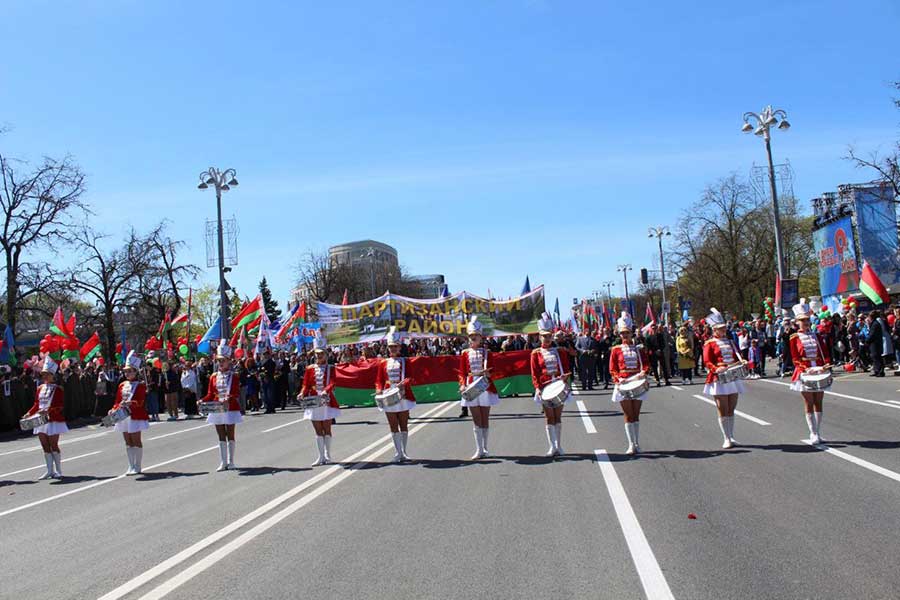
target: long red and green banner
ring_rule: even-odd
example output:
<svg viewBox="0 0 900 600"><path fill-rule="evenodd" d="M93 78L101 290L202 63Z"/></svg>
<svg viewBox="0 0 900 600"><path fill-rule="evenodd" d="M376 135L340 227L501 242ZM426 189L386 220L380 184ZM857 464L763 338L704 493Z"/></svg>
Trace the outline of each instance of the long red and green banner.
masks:
<svg viewBox="0 0 900 600"><path fill-rule="evenodd" d="M417 402L426 403L460 399L458 379L460 356L438 356L434 357L415 357L407 359L406 374L411 380L412 390ZM379 360L363 360L355 363L337 365L335 373L335 397L341 405L364 406L373 406L375 381ZM530 395L534 392L530 371L530 350L491 354L491 375L500 396Z"/></svg>

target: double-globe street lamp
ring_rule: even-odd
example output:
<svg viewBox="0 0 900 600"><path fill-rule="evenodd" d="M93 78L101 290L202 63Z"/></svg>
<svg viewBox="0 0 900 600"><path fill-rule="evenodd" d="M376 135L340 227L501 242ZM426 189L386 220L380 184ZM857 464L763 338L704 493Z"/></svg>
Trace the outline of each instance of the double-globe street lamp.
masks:
<svg viewBox="0 0 900 600"><path fill-rule="evenodd" d="M787 119L785 111L781 109L773 109L770 104L764 108L760 114L749 112L744 113L742 131L746 133L752 132L764 139L767 154L769 178L773 210L778 280L784 280L785 274L784 258L781 231L780 217L770 139L770 130L773 125L779 129L785 131L791 127Z"/></svg>
<svg viewBox="0 0 900 600"><path fill-rule="evenodd" d="M664 323L668 326L668 315L666 295L666 284L664 258L662 244L662 238L665 236L670 236L671 234L667 226L662 226L658 227L650 227L648 230L648 237L651 238L655 237L658 239L660 260L660 266L662 282L662 307L664 315Z"/></svg>
<svg viewBox="0 0 900 600"><path fill-rule="evenodd" d="M631 264L623 264L617 266L617 271L622 272L624 279L624 290L626 306L630 312L630 299L628 290L627 279L627 271L632 270Z"/></svg>
<svg viewBox="0 0 900 600"><path fill-rule="evenodd" d="M235 169L230 168L222 171L211 166L209 169L201 173L198 189L204 190L213 185L216 193L217 209L217 235L220 302L221 338L227 339L230 334L229 327L229 314L226 290L222 216L221 201L222 192L228 191L232 188L238 186Z"/></svg>

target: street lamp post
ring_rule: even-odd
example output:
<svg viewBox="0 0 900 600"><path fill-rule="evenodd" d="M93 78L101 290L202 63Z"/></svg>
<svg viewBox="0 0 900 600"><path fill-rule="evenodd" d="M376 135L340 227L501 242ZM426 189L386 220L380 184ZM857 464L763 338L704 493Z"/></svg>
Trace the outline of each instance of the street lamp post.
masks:
<svg viewBox="0 0 900 600"><path fill-rule="evenodd" d="M614 281L606 281L600 284L605 287L606 287L607 291L607 298L610 305L610 308L612 308L611 295L611 287L616 284L615 283Z"/></svg>
<svg viewBox="0 0 900 600"><path fill-rule="evenodd" d="M785 269L781 230L780 217L770 139L770 128L776 124L778 129L785 131L791 127L787 119L785 111L781 109L772 109L771 105L765 107L761 113L747 112L743 115L744 124L741 128L743 132L748 133L752 132L764 139L767 156L770 187L773 210L777 268L779 280L783 280L785 276ZM756 127L751 123L751 119L755 121Z"/></svg>
<svg viewBox="0 0 900 600"><path fill-rule="evenodd" d="M659 246L660 264L662 283L662 300L665 325L668 325L668 310L666 310L666 306L667 302L666 297L666 284L664 258L662 244L662 238L665 236L670 236L671 234L667 226L662 226L658 227L650 227L648 230L648 237L652 238L657 237Z"/></svg>
<svg viewBox="0 0 900 600"><path fill-rule="evenodd" d="M223 232L221 201L222 192L228 191L232 188L238 186L235 169L230 168L222 171L211 166L209 169L201 173L198 188L202 190L208 189L211 184L215 188L217 205L217 226L218 260L220 303L221 331L221 337L227 339L230 334L229 327L229 310L226 291Z"/></svg>
<svg viewBox="0 0 900 600"><path fill-rule="evenodd" d="M375 258L376 256L374 248L370 248L365 252L360 255L360 259L369 259L370 271L370 281L371 297L375 299Z"/></svg>
<svg viewBox="0 0 900 600"><path fill-rule="evenodd" d="M622 272L624 279L624 289L626 305L630 310L630 299L628 290L627 279L627 271L632 269L631 264L623 264L617 266L617 271Z"/></svg>

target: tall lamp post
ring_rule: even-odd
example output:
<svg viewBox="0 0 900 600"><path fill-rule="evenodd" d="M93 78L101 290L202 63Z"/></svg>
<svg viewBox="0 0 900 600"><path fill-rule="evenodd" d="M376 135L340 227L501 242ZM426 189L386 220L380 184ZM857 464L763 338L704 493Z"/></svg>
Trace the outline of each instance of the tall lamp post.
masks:
<svg viewBox="0 0 900 600"><path fill-rule="evenodd" d="M632 270L631 264L623 264L617 266L617 271L622 272L624 279L624 291L625 295L626 305L630 312L630 299L628 290L627 279L627 271Z"/></svg>
<svg viewBox="0 0 900 600"><path fill-rule="evenodd" d="M785 269L781 230L780 217L770 139L770 127L777 125L778 129L785 131L791 127L787 119L785 111L781 109L773 109L771 105L764 107L760 114L749 112L744 113L742 130L745 134L751 132L764 139L767 156L770 187L773 209L777 267L779 280L785 279Z"/></svg>
<svg viewBox="0 0 900 600"><path fill-rule="evenodd" d="M648 230L648 237L650 238L657 237L659 246L660 264L662 283L662 298L664 317L664 323L668 326L668 312L666 309L667 300L666 299L666 284L664 258L662 244L662 238L665 236L670 236L671 234L667 226L661 226L659 227L650 227Z"/></svg>
<svg viewBox="0 0 900 600"><path fill-rule="evenodd" d="M198 189L204 190L213 185L216 193L217 209L217 226L218 260L220 300L221 337L227 339L230 334L229 310L226 290L223 233L223 228L221 202L222 193L238 186L235 170L230 168L223 171L213 167L201 173Z"/></svg>

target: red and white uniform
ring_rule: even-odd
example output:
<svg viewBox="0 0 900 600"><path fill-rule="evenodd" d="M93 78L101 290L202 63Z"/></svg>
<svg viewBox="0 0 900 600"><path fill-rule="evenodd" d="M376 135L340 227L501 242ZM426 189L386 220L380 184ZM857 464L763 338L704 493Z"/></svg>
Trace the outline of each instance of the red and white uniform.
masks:
<svg viewBox="0 0 900 600"><path fill-rule="evenodd" d="M130 409L130 416L124 420L116 423L114 427L114 431L125 433L134 433L149 429L148 413L145 408L146 392L146 387L143 382L125 380L118 385L114 404L112 409L116 410L125 402Z"/></svg>
<svg viewBox="0 0 900 600"><path fill-rule="evenodd" d="M649 357L645 348L638 349L636 344L623 344L612 347L610 354L609 370L615 384L611 401L617 403L624 399L621 395L619 389L619 382L638 373L646 374L649 370ZM646 399L647 391L636 399L642 401Z"/></svg>
<svg viewBox="0 0 900 600"><path fill-rule="evenodd" d="M830 363L830 356L826 349L820 342L816 333L811 330L807 332L797 332L790 337L789 345L794 368L791 387L792 391L804 391L800 380L801 374L813 367L820 367Z"/></svg>
<svg viewBox="0 0 900 600"><path fill-rule="evenodd" d="M301 396L312 396L324 394L328 394L329 400L327 405L314 408L307 408L304 412L304 419L318 421L330 420L340 416L339 405L333 393L334 383L333 379L335 366L314 364L307 367L305 371L301 388Z"/></svg>
<svg viewBox="0 0 900 600"><path fill-rule="evenodd" d="M725 384L719 382L716 370L720 367L729 367L740 362L740 357L730 338L721 338L713 337L705 342L703 350L703 360L708 373L704 390L704 394L711 395L727 395L745 392L743 380L739 380Z"/></svg>
<svg viewBox="0 0 900 600"><path fill-rule="evenodd" d="M34 429L34 434L58 435L68 431L64 413L64 397L62 388L55 384L40 384L36 391L35 401L25 416L32 416L39 412L46 412L49 422Z"/></svg>
<svg viewBox="0 0 900 600"><path fill-rule="evenodd" d="M242 422L242 416L240 412L239 398L240 394L240 384L239 377L231 370L225 373L218 371L210 377L207 395L201 400L207 402L214 401L227 402L228 406L227 412L210 413L207 418L207 423L215 425L237 424Z"/></svg>
<svg viewBox="0 0 900 600"><path fill-rule="evenodd" d="M459 374L459 382L461 386L466 386L472 383L476 377L480 377L491 364L490 352L484 348L469 348L460 353ZM493 381L491 379L488 389L475 398L468 401L461 397L461 406L467 407L480 406L496 406L499 402L499 396Z"/></svg>
<svg viewBox="0 0 900 600"><path fill-rule="evenodd" d="M376 391L379 394L390 388L399 386L401 381L407 378L406 371L406 359L402 357L395 358L389 357L382 360L378 366L375 385ZM384 408L382 412L401 412L410 410L416 406L416 401L411 388L411 385L407 382L403 387L402 393L403 399L395 405Z"/></svg>
<svg viewBox="0 0 900 600"><path fill-rule="evenodd" d="M535 388L534 402L538 404L542 404L541 391L546 384L562 375L570 373L569 356L564 352L560 352L559 348L553 347L546 349L542 347L533 350L530 358L531 366L532 381ZM565 402L569 402L572 398L571 391L567 396Z"/></svg>

